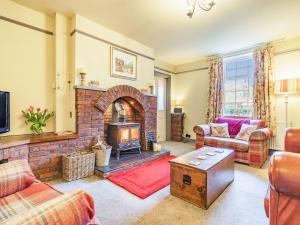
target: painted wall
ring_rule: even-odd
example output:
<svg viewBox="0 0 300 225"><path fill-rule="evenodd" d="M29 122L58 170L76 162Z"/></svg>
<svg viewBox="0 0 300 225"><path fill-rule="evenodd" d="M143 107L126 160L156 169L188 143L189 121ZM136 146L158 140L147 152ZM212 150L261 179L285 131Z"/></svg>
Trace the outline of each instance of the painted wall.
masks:
<svg viewBox="0 0 300 225"><path fill-rule="evenodd" d="M52 86L54 81L53 43L53 36L15 24L0 20L0 29L1 33L0 38L0 65L1 69L0 76L0 90L5 90L11 92L11 130L8 134L12 135L17 134L30 133L29 128L25 124L21 114L21 110L25 110L31 105L49 109L50 111L54 110L54 90ZM1 0L0 5L0 15L32 25L45 30L53 31L53 23L52 18L43 14L19 5L10 1ZM50 131L54 131L54 120L52 119L45 130Z"/></svg>
<svg viewBox="0 0 300 225"><path fill-rule="evenodd" d="M186 115L184 123L184 136L186 133L190 134L192 139L195 139L195 135L193 131L193 127L198 124L205 124L205 117L207 109L208 89L209 80L208 69L204 69L204 68L208 67L208 63L205 59L197 62L176 66L175 70L177 74L174 77L174 90L172 90L172 108L176 104L182 106L183 110ZM190 72L183 72L191 70L198 69L203 67L203 69L194 71Z"/></svg>
<svg viewBox="0 0 300 225"><path fill-rule="evenodd" d="M284 41L279 43L275 47L274 66L274 75L275 79L283 79L296 78L300 79L300 37ZM276 146L283 150L283 138L284 132L285 110L284 97L281 95L277 95L275 99L275 105L277 125L277 135L276 142ZM300 105L300 93L289 96L288 111L288 120L292 127L300 127L299 107ZM298 90L300 90L300 85L298 80ZM297 51L291 51L289 50L296 50Z"/></svg>
<svg viewBox="0 0 300 225"><path fill-rule="evenodd" d="M110 45L77 33L70 37L71 30L77 29L90 34L148 56L154 59L154 50L120 34L77 15L70 19L58 13L50 16L6 0L1 0L0 5L0 15L39 28L53 32L53 36L15 24L0 20L0 49L1 75L0 90L11 91L11 132L2 135L13 135L31 133L25 123L20 112L31 105L55 111L56 118L48 122L45 132L61 132L69 130L75 131L74 86L79 80L77 69L83 65L88 71L87 80L100 80L101 88L108 88L120 84L126 84L139 88L147 88L150 81L154 80L154 60L141 56L137 56L137 81L131 81L110 77Z"/></svg>
<svg viewBox="0 0 300 225"><path fill-rule="evenodd" d="M82 66L86 68L87 72L86 80L99 80L101 88L108 88L116 85L123 84L130 85L139 89L142 88L147 88L150 81L153 81L154 77L154 60L138 55L137 58L137 80L135 81L121 79L110 76L111 72L111 45L106 43L78 33L74 33L76 45L75 46L75 71ZM154 53L153 49L141 44L118 33L82 17L76 14L75 25L76 29L77 29L101 39L105 40L139 53L154 58ZM75 74L76 78L75 80L76 84L79 84L79 78L78 74Z"/></svg>

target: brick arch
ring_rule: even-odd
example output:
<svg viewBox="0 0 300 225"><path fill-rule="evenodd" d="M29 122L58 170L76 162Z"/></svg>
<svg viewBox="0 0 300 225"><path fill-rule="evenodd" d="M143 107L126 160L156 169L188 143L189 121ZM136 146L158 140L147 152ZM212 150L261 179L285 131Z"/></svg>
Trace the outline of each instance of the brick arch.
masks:
<svg viewBox="0 0 300 225"><path fill-rule="evenodd" d="M98 108L100 111L105 112L113 102L120 98L125 97L129 97L135 99L142 106L144 111L148 111L149 106L147 103L147 99L146 99L144 94L137 89L133 87L126 85L119 85L108 89L108 90L99 97L95 104L96 108Z"/></svg>

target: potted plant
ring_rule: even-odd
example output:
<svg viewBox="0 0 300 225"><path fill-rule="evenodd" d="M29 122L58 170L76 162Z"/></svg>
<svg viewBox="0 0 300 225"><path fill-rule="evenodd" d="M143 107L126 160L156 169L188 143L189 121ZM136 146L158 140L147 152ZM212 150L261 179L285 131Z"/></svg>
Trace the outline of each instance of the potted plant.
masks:
<svg viewBox="0 0 300 225"><path fill-rule="evenodd" d="M28 125L29 123L33 123L30 126L30 128L33 134L37 134L38 135L43 134L43 127L47 126L46 125L46 122L52 117L54 116L54 112L49 113L47 109L43 110L42 111L39 107L35 110L33 106L30 106L26 111L22 111L22 113L26 120L25 119L25 124Z"/></svg>

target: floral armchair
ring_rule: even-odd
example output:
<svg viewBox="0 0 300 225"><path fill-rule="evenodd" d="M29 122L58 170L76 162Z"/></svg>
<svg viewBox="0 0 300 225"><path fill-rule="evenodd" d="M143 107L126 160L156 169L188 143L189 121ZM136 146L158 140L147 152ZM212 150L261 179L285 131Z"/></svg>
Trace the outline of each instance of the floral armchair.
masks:
<svg viewBox="0 0 300 225"><path fill-rule="evenodd" d="M214 123L227 123L229 132L230 138L216 137L211 137L211 130L209 125L199 125L195 126L193 130L196 134L196 150L204 146L204 145L213 147L228 148L235 150L235 161L236 161L248 164L253 167L262 167L268 156L269 144L269 140L271 136L271 129L265 127L265 121L261 120L254 120L238 118L221 117L215 119ZM257 125L258 129L253 132L250 136L249 141L240 140L234 138L239 132L242 125L243 124Z"/></svg>

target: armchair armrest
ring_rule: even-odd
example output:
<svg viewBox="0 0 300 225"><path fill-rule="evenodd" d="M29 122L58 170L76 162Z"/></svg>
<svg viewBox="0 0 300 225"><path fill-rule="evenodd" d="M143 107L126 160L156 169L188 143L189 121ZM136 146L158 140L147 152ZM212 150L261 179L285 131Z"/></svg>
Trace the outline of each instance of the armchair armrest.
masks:
<svg viewBox="0 0 300 225"><path fill-rule="evenodd" d="M272 133L271 129L269 128L261 128L263 129L259 129L251 133L249 140L249 141L256 140L256 141L267 140L271 137Z"/></svg>
<svg viewBox="0 0 300 225"><path fill-rule="evenodd" d="M6 163L0 165L0 197L4 197L6 196L22 190L26 188L35 182L36 182L36 179L31 170L28 164L27 160L17 160Z"/></svg>
<svg viewBox="0 0 300 225"><path fill-rule="evenodd" d="M300 153L300 129L298 128L289 128L286 130L285 137L285 151L291 152Z"/></svg>
<svg viewBox="0 0 300 225"><path fill-rule="evenodd" d="M30 209L24 213L19 213L13 216L6 220L3 224L11 225L28 224L53 224L76 225L85 225L90 223L94 217L95 212L94 207L94 203L92 197L83 191L78 190L72 192L61 195L53 199L34 207Z"/></svg>
<svg viewBox="0 0 300 225"><path fill-rule="evenodd" d="M198 125L194 126L193 131L197 134L204 136L212 134L211 133L210 126L207 124L203 125Z"/></svg>
<svg viewBox="0 0 300 225"><path fill-rule="evenodd" d="M297 153L284 152L280 152L274 154L270 161L269 172L269 177L271 188L278 192L285 193L291 195L300 197L300 172L299 174L300 166L300 155Z"/></svg>

